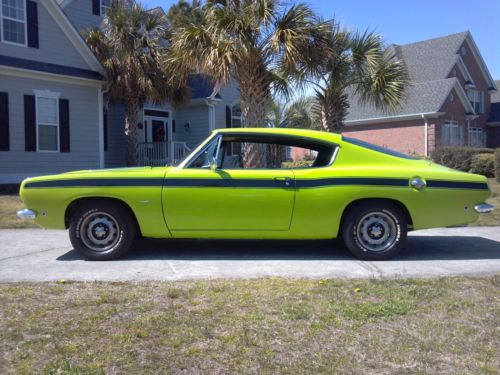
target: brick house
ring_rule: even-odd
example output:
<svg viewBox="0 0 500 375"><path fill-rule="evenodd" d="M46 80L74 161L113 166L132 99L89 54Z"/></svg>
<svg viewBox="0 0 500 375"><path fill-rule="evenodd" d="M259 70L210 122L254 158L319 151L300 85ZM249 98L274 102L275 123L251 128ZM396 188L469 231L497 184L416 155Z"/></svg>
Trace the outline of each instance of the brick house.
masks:
<svg viewBox="0 0 500 375"><path fill-rule="evenodd" d="M350 99L350 111L345 122L346 126L343 134L402 152L428 155L436 146L500 147L500 123L492 122L490 114L491 98L497 91L497 86L493 80L470 33L464 32L405 45L392 45L397 55L405 61L411 81L405 101L396 113L388 113L360 103L353 95Z"/></svg>
<svg viewBox="0 0 500 375"><path fill-rule="evenodd" d="M489 130L489 134L490 138L496 139L498 141L500 138L500 93L496 92L491 95L491 104L490 115L487 124ZM495 83L498 89L500 86L500 80L496 80ZM497 147L499 146L497 141L496 146Z"/></svg>

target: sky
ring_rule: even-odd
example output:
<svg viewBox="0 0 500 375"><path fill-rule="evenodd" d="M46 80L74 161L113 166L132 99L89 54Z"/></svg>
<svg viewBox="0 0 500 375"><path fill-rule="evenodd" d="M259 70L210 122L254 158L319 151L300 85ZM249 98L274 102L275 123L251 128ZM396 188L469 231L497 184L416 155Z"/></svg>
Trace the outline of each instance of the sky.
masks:
<svg viewBox="0 0 500 375"><path fill-rule="evenodd" d="M307 3L325 19L334 18L350 29L364 30L368 29L377 32L383 36L387 43L405 44L455 33L468 30L470 31L494 79L500 79L500 0L305 0L301 0ZM166 10L177 0L139 0L150 7L161 6Z"/></svg>

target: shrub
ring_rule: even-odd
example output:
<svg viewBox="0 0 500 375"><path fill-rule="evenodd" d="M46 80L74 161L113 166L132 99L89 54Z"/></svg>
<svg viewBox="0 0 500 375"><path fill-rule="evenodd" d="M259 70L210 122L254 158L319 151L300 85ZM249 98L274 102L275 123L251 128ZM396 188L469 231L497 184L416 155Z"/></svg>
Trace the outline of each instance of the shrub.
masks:
<svg viewBox="0 0 500 375"><path fill-rule="evenodd" d="M495 151L493 149L483 148L459 147L440 147L433 150L431 157L433 161L439 164L452 168L466 172L470 172L471 168L472 157L477 154L491 154Z"/></svg>
<svg viewBox="0 0 500 375"><path fill-rule="evenodd" d="M494 177L495 173L495 169L494 165L495 159L495 155L491 153L480 153L482 154L477 154L472 157L471 164L471 168L470 172L482 175L486 177Z"/></svg>
<svg viewBox="0 0 500 375"><path fill-rule="evenodd" d="M495 171L496 181L499 182L500 182L500 148L497 148L495 151Z"/></svg>

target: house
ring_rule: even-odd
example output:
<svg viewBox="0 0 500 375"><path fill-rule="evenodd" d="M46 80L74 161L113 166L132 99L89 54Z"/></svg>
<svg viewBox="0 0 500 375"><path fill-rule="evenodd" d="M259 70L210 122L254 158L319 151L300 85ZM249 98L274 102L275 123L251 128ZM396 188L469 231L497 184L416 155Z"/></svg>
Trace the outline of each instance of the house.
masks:
<svg viewBox="0 0 500 375"><path fill-rule="evenodd" d="M405 45L393 45L395 52L406 64L411 82L408 88L405 101L396 113L388 113L368 105L361 104L353 94L350 99L350 111L345 122L346 127L343 134L406 153L413 153L427 156L435 147L444 146L499 147L500 143L498 128L490 123L490 95L497 93L497 86L493 80L470 33L464 32Z"/></svg>
<svg viewBox="0 0 500 375"><path fill-rule="evenodd" d="M490 137L496 139L500 139L500 93L496 92L491 95L491 100L490 115L488 119L487 124L490 133ZM500 80L496 80L495 83L497 87L500 87ZM499 147L499 144L497 142L496 147Z"/></svg>
<svg viewBox="0 0 500 375"><path fill-rule="evenodd" d="M0 184L15 184L30 176L65 172L70 170L125 166L126 144L124 137L124 107L119 105L107 106L103 68L82 39L80 30L101 25L103 14L110 5L111 0L32 0L20 1L0 0L2 4L0 8ZM140 163L144 165L161 165L178 162L186 153L204 139L213 128L231 126L241 126L241 113L237 85L229 85L217 91L206 77L197 75L190 78L192 98L186 107L175 109L168 103L160 104L146 103L140 112L139 132Z"/></svg>

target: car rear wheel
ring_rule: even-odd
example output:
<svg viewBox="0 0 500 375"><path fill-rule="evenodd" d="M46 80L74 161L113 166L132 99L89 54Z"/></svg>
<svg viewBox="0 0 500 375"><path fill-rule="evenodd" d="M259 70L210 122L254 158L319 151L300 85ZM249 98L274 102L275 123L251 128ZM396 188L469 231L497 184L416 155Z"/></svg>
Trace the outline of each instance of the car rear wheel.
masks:
<svg viewBox="0 0 500 375"><path fill-rule="evenodd" d="M392 203L383 201L367 201L359 204L350 209L345 218L342 230L342 236L345 244L353 255L362 260L385 260L393 257L406 246L407 228L406 216L398 206Z"/></svg>
<svg viewBox="0 0 500 375"><path fill-rule="evenodd" d="M109 260L116 259L124 255L130 248L135 238L136 232L136 228L135 223L128 210L119 204L107 201L94 201L80 207L71 218L69 230L70 238L72 244L76 251L86 258L92 260Z"/></svg>

